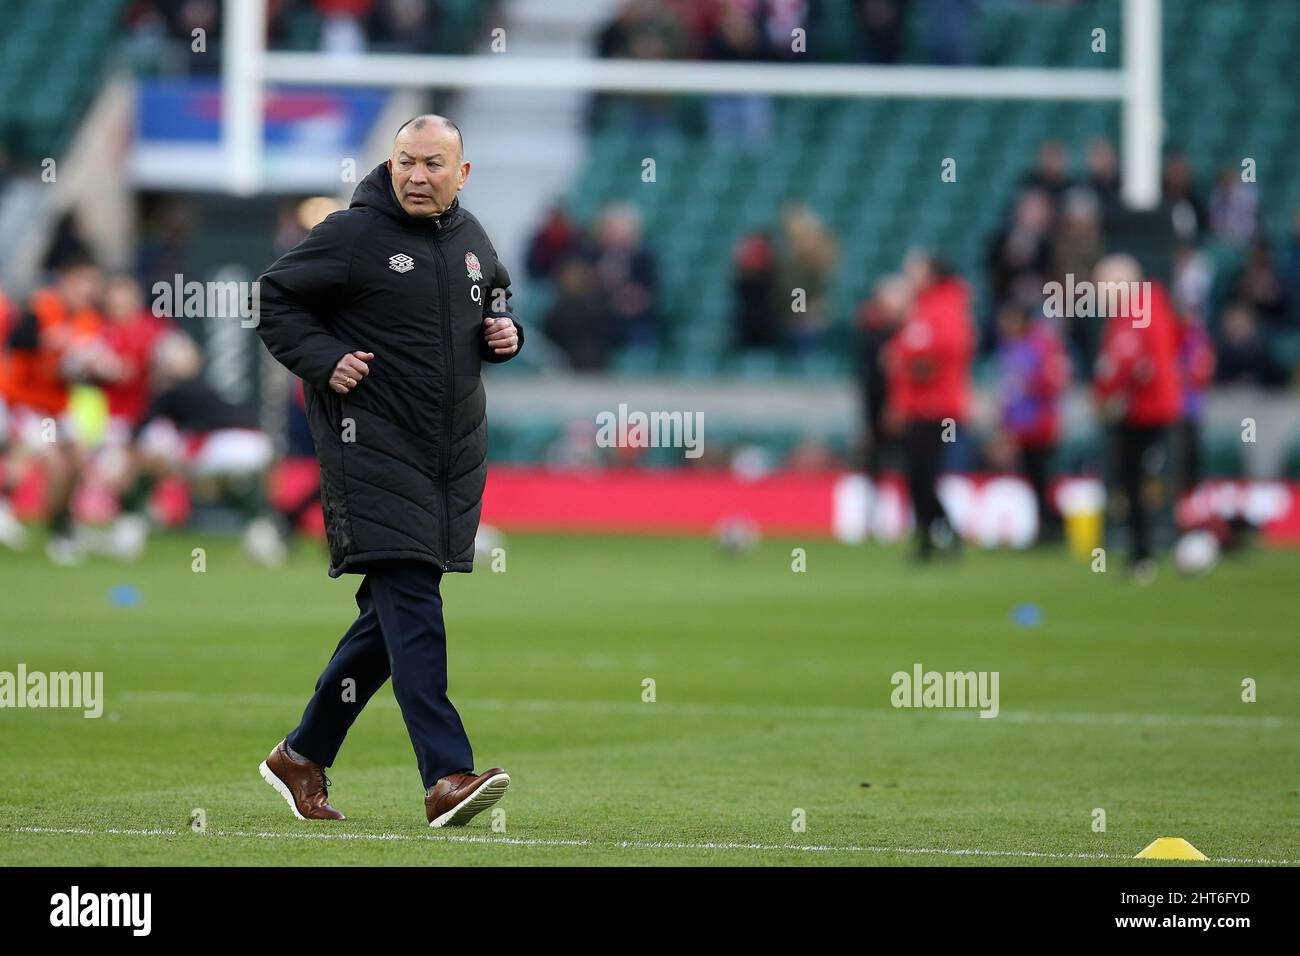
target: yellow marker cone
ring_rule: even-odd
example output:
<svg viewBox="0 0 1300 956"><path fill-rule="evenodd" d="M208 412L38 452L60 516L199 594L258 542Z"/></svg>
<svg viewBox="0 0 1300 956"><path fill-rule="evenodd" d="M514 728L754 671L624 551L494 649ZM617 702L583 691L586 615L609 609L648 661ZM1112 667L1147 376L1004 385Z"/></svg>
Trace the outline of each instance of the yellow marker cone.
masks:
<svg viewBox="0 0 1300 956"><path fill-rule="evenodd" d="M1195 860L1204 861L1209 859L1185 839L1174 837L1161 837L1152 842L1137 854L1135 858L1166 860Z"/></svg>

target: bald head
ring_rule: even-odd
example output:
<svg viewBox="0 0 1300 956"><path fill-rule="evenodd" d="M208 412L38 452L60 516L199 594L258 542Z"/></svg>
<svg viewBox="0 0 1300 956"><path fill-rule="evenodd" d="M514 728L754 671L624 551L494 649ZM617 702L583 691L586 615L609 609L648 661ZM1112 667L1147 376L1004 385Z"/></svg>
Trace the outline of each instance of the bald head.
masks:
<svg viewBox="0 0 1300 956"><path fill-rule="evenodd" d="M442 214L450 205L468 177L470 166L463 158L463 142L458 127L448 118L435 114L424 114L410 119L398 129L394 142L393 153L388 163L394 191L404 211L416 218L431 218Z"/></svg>
<svg viewBox="0 0 1300 956"><path fill-rule="evenodd" d="M433 124L438 125L456 135L461 154L463 158L463 137L457 125L447 117L437 114L421 114L408 120L399 127L395 136L395 142L406 129L422 130L426 125Z"/></svg>
<svg viewBox="0 0 1300 956"><path fill-rule="evenodd" d="M1112 253L1099 260L1094 268L1094 278L1096 282L1121 283L1130 283L1139 281L1142 277L1141 266L1133 256L1125 253Z"/></svg>

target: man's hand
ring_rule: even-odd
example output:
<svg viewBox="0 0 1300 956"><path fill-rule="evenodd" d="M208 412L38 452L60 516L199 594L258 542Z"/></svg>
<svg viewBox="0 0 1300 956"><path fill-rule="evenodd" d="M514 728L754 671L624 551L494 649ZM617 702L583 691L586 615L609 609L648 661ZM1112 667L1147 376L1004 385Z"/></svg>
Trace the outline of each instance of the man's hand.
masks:
<svg viewBox="0 0 1300 956"><path fill-rule="evenodd" d="M356 351L345 355L338 361L329 380L330 387L339 394L348 394L370 372L366 363L374 359L373 353Z"/></svg>
<svg viewBox="0 0 1300 956"><path fill-rule="evenodd" d="M495 354L505 356L513 355L518 349L518 333L512 320L507 317L490 317L484 319L484 333L488 346Z"/></svg>

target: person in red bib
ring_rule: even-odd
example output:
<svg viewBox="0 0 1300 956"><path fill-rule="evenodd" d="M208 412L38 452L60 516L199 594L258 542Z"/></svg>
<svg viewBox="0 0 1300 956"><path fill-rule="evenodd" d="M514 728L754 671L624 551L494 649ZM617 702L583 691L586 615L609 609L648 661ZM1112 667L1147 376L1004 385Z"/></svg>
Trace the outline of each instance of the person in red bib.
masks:
<svg viewBox="0 0 1300 956"><path fill-rule="evenodd" d="M1130 255L1109 255L1099 262L1094 273L1099 291L1121 282L1141 293L1129 296L1126 305L1107 317L1094 375L1094 394L1103 420L1111 425L1116 466L1112 498L1123 511L1131 538L1130 554L1133 570L1140 579L1150 579L1155 569L1151 544L1149 486L1161 482L1168 457L1167 440L1169 431L1180 417L1183 390L1179 363L1180 325L1168 293L1159 282L1142 280L1141 266Z"/></svg>
<svg viewBox="0 0 1300 956"><path fill-rule="evenodd" d="M925 254L912 254L904 267L913 291L912 304L902 325L886 347L888 419L903 435L909 488L916 520L916 558L926 561L932 556L936 532L957 548L958 538L936 491L945 445L955 439L957 424L967 418L970 399L970 370L974 349L969 287L942 261Z"/></svg>

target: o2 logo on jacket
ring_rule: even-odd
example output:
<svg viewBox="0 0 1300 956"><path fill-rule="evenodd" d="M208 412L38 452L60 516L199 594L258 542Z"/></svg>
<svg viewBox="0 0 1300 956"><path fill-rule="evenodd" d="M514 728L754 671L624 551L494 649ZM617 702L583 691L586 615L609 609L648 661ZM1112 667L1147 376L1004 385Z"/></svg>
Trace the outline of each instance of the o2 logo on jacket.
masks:
<svg viewBox="0 0 1300 956"><path fill-rule="evenodd" d="M413 258L403 253L399 253L390 257L388 261L390 269L399 273L405 273L413 269L415 263Z"/></svg>
<svg viewBox="0 0 1300 956"><path fill-rule="evenodd" d="M476 255L473 251L468 251L465 256L465 262L468 277L475 282L481 281L483 277L480 263Z"/></svg>

